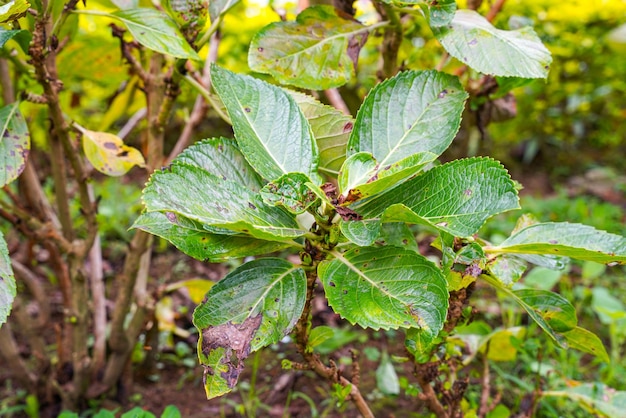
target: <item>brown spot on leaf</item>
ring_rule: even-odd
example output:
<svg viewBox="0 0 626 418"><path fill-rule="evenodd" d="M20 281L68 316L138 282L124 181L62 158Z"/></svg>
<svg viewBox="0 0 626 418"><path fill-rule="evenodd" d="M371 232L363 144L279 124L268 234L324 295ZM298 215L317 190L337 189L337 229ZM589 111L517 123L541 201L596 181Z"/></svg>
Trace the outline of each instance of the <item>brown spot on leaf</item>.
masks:
<svg viewBox="0 0 626 418"><path fill-rule="evenodd" d="M112 142L104 142L103 145L104 148L112 150L116 150L118 148L116 144Z"/></svg>
<svg viewBox="0 0 626 418"><path fill-rule="evenodd" d="M260 326L262 319L261 315L247 318L242 324L233 324L229 322L221 325L210 327L204 330L202 336L202 353L208 357L211 352L219 348L225 349L225 355L221 361L222 364L226 366L227 370L220 373L221 377L226 380L227 385L231 388L235 386L244 366L243 362L248 356L251 350L250 343L256 332ZM205 373L213 375L216 372L211 368L206 366Z"/></svg>
<svg viewBox="0 0 626 418"><path fill-rule="evenodd" d="M352 122L348 122L344 125L343 129L343 133L351 132L353 128L353 124Z"/></svg>
<svg viewBox="0 0 626 418"><path fill-rule="evenodd" d="M166 212L165 214L167 219L172 223L178 223L177 220L176 214L171 212Z"/></svg>

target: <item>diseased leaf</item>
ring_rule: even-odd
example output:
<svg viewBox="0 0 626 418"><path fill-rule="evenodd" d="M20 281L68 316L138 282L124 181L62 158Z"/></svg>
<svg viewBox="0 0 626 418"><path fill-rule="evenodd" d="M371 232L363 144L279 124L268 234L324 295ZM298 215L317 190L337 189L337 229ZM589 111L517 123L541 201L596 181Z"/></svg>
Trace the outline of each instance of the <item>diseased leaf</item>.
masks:
<svg viewBox="0 0 626 418"><path fill-rule="evenodd" d="M527 267L526 263L513 256L502 255L504 256L497 257L491 260L487 263L486 268L492 275L500 280L505 286L510 286L517 282L521 278Z"/></svg>
<svg viewBox="0 0 626 418"><path fill-rule="evenodd" d="M256 239L246 235L232 235L211 233L198 222L185 218L181 215L170 212L149 212L141 215L135 222L133 227L163 238L170 242L181 251L190 256L202 261L220 262L230 259L265 254L288 248L292 244L281 242Z"/></svg>
<svg viewBox="0 0 626 418"><path fill-rule="evenodd" d="M233 129L240 149L248 161L264 179L273 180L285 174L293 172L301 172L307 175L314 183L319 184L320 180L317 170L319 159L318 150L309 125L293 98L280 88L251 77L237 74L213 65L211 75L214 87L227 109L233 124Z"/></svg>
<svg viewBox="0 0 626 418"><path fill-rule="evenodd" d="M30 151L30 135L24 118L19 110L19 102L0 108L0 187L7 185L14 180L21 174L25 167L27 158Z"/></svg>
<svg viewBox="0 0 626 418"><path fill-rule="evenodd" d="M389 166L415 154L425 152L434 154L433 160L448 147L459 129L464 103L468 95L463 89L457 77L435 71L406 71L377 85L367 96L357 115L356 122L348 143L348 156L360 152L370 152L378 163L378 168L360 183L362 184Z"/></svg>
<svg viewBox="0 0 626 418"><path fill-rule="evenodd" d="M445 279L439 269L431 262L422 256L412 251L392 246L356 248L343 254L332 252L335 259L322 262L318 269L329 303L333 310L351 323L375 329L420 328L422 332L435 336L442 329L446 316L448 301Z"/></svg>
<svg viewBox="0 0 626 418"><path fill-rule="evenodd" d="M373 168L366 172L363 171L367 166L360 167L354 163L360 164L352 158L363 159L362 155L372 155L368 153L360 153L354 154L348 158L342 167L339 178L340 188L344 197L344 202L351 202L357 200L366 198L389 189L421 171L427 164L435 160L437 155L430 152L419 152L408 157L398 162L389 165L381 169L379 164L374 160L368 165ZM341 185L342 177L348 177L348 184Z"/></svg>
<svg viewBox="0 0 626 418"><path fill-rule="evenodd" d="M165 0L162 4L180 28L192 28L201 29L204 25L208 16L208 0Z"/></svg>
<svg viewBox="0 0 626 418"><path fill-rule="evenodd" d="M382 226L379 239L375 240L377 244L386 245L391 245L400 247L419 252L417 242L413 233L409 227L404 223L399 222L395 223L383 223Z"/></svg>
<svg viewBox="0 0 626 418"><path fill-rule="evenodd" d="M11 39L14 39L19 45L23 51L27 53L32 36L30 32L26 30L5 30L4 28L0 28L0 48L3 48L6 43Z"/></svg>
<svg viewBox="0 0 626 418"><path fill-rule="evenodd" d="M263 187L263 182L260 177L248 163L243 155L237 147L234 140L223 138L213 138L198 142L186 149L175 158L177 162L194 165L223 180L237 183L246 187L252 191L257 192Z"/></svg>
<svg viewBox="0 0 626 418"><path fill-rule="evenodd" d="M172 19L166 14L155 9L145 8L132 9L122 10L111 13L111 17L117 18L123 22L131 33L137 42L148 48L157 52L179 58L196 60L200 60L199 56L187 42Z"/></svg>
<svg viewBox="0 0 626 418"><path fill-rule="evenodd" d="M257 33L251 43L248 58L249 67L255 71L270 74L281 83L307 89L319 90L342 86L353 77L360 49L367 39L368 29L356 21L344 19L338 15L334 7L327 5L319 5L307 8L298 15L296 21L272 23Z"/></svg>
<svg viewBox="0 0 626 418"><path fill-rule="evenodd" d="M309 207L319 199L309 187L310 181L307 176L301 173L290 173L282 176L277 179L266 184L261 191L261 196L264 202L273 206L283 206L290 212L296 214L301 214Z"/></svg>
<svg viewBox="0 0 626 418"><path fill-rule="evenodd" d="M430 360L433 348L443 340L437 334L430 332L424 332L424 330L419 328L410 328L406 333L405 346L408 352L415 357L415 360L419 363L424 363Z"/></svg>
<svg viewBox="0 0 626 418"><path fill-rule="evenodd" d="M0 23L4 23L16 20L26 15L28 10L30 6L29 2L25 0L14 0L0 6Z"/></svg>
<svg viewBox="0 0 626 418"><path fill-rule="evenodd" d="M153 173L143 193L143 200L148 212L172 212L201 223L210 232L206 225L225 229L263 239L293 243L292 238L303 235L306 231L301 230L294 216L281 207L269 206L262 201L259 195L239 183L221 178L212 174L200 167L175 160L170 168Z"/></svg>
<svg viewBox="0 0 626 418"><path fill-rule="evenodd" d="M550 222L530 225L518 231L497 246L487 249L488 252L501 253L538 254L538 255L551 254L607 264L613 263L620 264L626 264L626 238L621 236L602 231L586 225L566 223L554 223Z"/></svg>
<svg viewBox="0 0 626 418"><path fill-rule="evenodd" d="M345 158L346 145L349 137L354 125L354 119L350 116L346 115L333 107L325 105L308 95L291 90L286 90L294 99L310 125L319 150L319 170L327 174L337 176L340 168Z"/></svg>
<svg viewBox="0 0 626 418"><path fill-rule="evenodd" d="M526 332L526 327L514 327L512 328L500 329L492 332L480 340L479 348L480 352L487 352L488 359L494 361L513 361L516 359L517 351L517 347L512 342L512 338L522 339Z"/></svg>
<svg viewBox="0 0 626 418"><path fill-rule="evenodd" d="M468 237L476 233L486 220L493 215L506 211L519 208L517 192L515 186L508 173L500 163L488 158L472 158L458 160L439 166L404 182L389 190L360 201L353 202L349 207L366 219L382 217L384 222L402 222L426 224L459 237Z"/></svg>
<svg viewBox="0 0 626 418"><path fill-rule="evenodd" d="M449 25L432 27L433 33L449 54L478 71L487 74L498 76L532 78L547 78L549 67L552 60L551 55L531 27L526 27L512 31L508 31L497 29L476 11L465 9L457 10L453 19Z"/></svg>
<svg viewBox="0 0 626 418"><path fill-rule="evenodd" d="M359 152L347 158L341 168L338 178L338 184L340 193L345 197L351 189L361 184L365 183L376 175L378 165L376 160L370 152Z"/></svg>
<svg viewBox="0 0 626 418"><path fill-rule="evenodd" d="M81 131L83 148L85 155L94 168L101 172L110 176L120 176L126 173L134 166L145 167L145 161L142 154L135 148L125 145L121 139L115 135L109 133L90 131L75 125Z"/></svg>
<svg viewBox="0 0 626 418"><path fill-rule="evenodd" d="M252 261L240 266L211 288L204 302L197 307L193 316L193 322L200 332L198 347L198 355L201 362L205 367L205 388L209 399L232 390L243 368L243 360L252 352L278 341L290 332L302 313L306 296L306 277L303 270L282 259L267 258ZM237 359L234 363L232 357Z"/></svg>
<svg viewBox="0 0 626 418"><path fill-rule="evenodd" d="M590 331L580 327L576 327L571 330L563 333L569 347L598 357L602 361L606 363L610 362L609 356L604 345L598 336Z"/></svg>
<svg viewBox="0 0 626 418"><path fill-rule="evenodd" d="M0 231L0 327L6 322L11 310L13 302L15 298L17 289L14 275L11 267L11 263L6 242L2 233Z"/></svg>
<svg viewBox="0 0 626 418"><path fill-rule="evenodd" d="M447 25L453 20L455 13L457 9L457 5L455 0L427 0L428 5L429 17L429 25L432 27L438 27L442 26Z"/></svg>

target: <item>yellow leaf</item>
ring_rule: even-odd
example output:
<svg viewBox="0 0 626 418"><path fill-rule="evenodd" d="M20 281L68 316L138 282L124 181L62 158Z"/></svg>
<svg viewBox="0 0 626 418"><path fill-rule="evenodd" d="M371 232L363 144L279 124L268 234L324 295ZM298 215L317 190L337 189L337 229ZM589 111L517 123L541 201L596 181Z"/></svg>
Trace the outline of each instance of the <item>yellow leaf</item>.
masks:
<svg viewBox="0 0 626 418"><path fill-rule="evenodd" d="M193 278L195 279L190 279L171 284L167 287L167 291L171 291L179 288L184 287L188 290L190 299L196 304L201 303L204 297L214 284L212 281L198 278Z"/></svg>
<svg viewBox="0 0 626 418"><path fill-rule="evenodd" d="M130 170L134 165L141 167L145 167L145 160L141 153L135 148L126 146L120 138L110 133L89 131L79 126L75 125L83 134L83 149L86 156L95 169L110 176L119 176L124 174Z"/></svg>

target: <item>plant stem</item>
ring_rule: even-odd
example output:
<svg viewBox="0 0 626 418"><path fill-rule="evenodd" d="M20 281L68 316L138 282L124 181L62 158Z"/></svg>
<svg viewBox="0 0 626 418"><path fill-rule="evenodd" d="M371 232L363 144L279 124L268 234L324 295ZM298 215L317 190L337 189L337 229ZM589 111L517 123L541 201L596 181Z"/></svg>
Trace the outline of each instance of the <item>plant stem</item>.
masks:
<svg viewBox="0 0 626 418"><path fill-rule="evenodd" d="M376 3L376 9L381 15L383 19L389 19L389 24L385 30L382 46L382 63L381 74L382 78L390 78L397 74L398 70L398 52L403 39L402 25L395 9L390 4L382 3Z"/></svg>

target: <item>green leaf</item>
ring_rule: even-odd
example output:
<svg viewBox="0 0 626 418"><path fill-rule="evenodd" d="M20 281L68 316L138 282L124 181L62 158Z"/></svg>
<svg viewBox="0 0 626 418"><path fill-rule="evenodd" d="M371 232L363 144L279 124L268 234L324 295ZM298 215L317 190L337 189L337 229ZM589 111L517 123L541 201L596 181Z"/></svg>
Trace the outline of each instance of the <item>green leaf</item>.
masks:
<svg viewBox="0 0 626 418"><path fill-rule="evenodd" d="M238 4L240 0L213 0L209 2L209 10L210 20L213 24L219 17L227 12L233 7Z"/></svg>
<svg viewBox="0 0 626 418"><path fill-rule="evenodd" d="M268 258L255 260L240 266L211 288L206 297L206 301L197 307L193 316L194 325L199 329L198 355L201 362L205 367L205 388L209 399L232 390L243 368L243 360L252 352L266 346L277 342L291 331L301 315L306 297L306 277L303 270L282 259Z"/></svg>
<svg viewBox="0 0 626 418"><path fill-rule="evenodd" d="M542 392L542 397L564 397L581 405L588 411L595 415L601 415L610 418L622 418L626 417L626 391L618 391L601 383L582 383L582 384L566 388L559 391L546 391Z"/></svg>
<svg viewBox="0 0 626 418"><path fill-rule="evenodd" d="M495 253L550 254L606 264L614 263L619 264L626 264L626 238L621 236L602 231L586 225L565 223L541 223L531 225L516 232L499 245L485 250Z"/></svg>
<svg viewBox="0 0 626 418"><path fill-rule="evenodd" d="M204 25L208 16L208 1L204 0L165 0L162 4L180 28L190 28L201 29Z"/></svg>
<svg viewBox="0 0 626 418"><path fill-rule="evenodd" d="M428 0L429 20L429 25L432 27L438 27L448 25L453 20L455 13L457 9L457 5L455 0Z"/></svg>
<svg viewBox="0 0 626 418"><path fill-rule="evenodd" d="M308 95L291 90L286 90L294 99L310 125L319 150L319 170L325 173L337 176L342 164L345 159L345 153L347 142L354 125L354 121L351 116L346 115L333 107L325 105Z"/></svg>
<svg viewBox="0 0 626 418"><path fill-rule="evenodd" d="M8 250L6 242L1 232L0 233L0 326L5 323L10 313L11 309L17 290L16 283L12 269Z"/></svg>
<svg viewBox="0 0 626 418"><path fill-rule="evenodd" d="M307 349L311 352L318 346L334 336L335 334L335 330L328 326L319 326L312 329L309 334L309 337L307 341Z"/></svg>
<svg viewBox="0 0 626 418"><path fill-rule="evenodd" d="M264 202L273 206L283 206L291 213L296 214L300 214L307 210L318 198L314 192L309 187L310 181L307 176L301 173L290 173L282 176L277 179L266 184L261 191L261 196Z"/></svg>
<svg viewBox="0 0 626 418"><path fill-rule="evenodd" d="M181 418L181 414L179 409L174 405L168 405L164 410L160 418Z"/></svg>
<svg viewBox="0 0 626 418"><path fill-rule="evenodd" d="M404 182L391 189L364 200L353 203L349 207L367 219L376 218L384 214L383 222L402 222L426 224L459 237L468 237L476 233L486 220L493 215L506 211L519 208L517 190L508 173L500 163L488 158L472 158L458 160L439 166Z"/></svg>
<svg viewBox="0 0 626 418"><path fill-rule="evenodd" d="M400 395L400 386L398 377L390 358L387 352L385 350L382 355L381 361L376 371L376 376L377 388L385 395Z"/></svg>
<svg viewBox="0 0 626 418"><path fill-rule="evenodd" d="M301 229L294 216L282 208L265 205L257 193L234 181L225 180L197 166L175 161L169 168L153 173L143 193L143 200L148 212L154 211L175 213L204 224L217 227L250 235L256 238L291 242L292 238L303 235L306 231Z"/></svg>
<svg viewBox="0 0 626 418"><path fill-rule="evenodd" d="M443 340L438 335L438 334L426 332L418 328L412 328L406 331L405 346L408 352L415 357L416 362L420 363L424 363L430 360L433 348Z"/></svg>
<svg viewBox="0 0 626 418"><path fill-rule="evenodd" d="M373 158L370 153L360 153L354 154L347 158L339 173L339 182L340 190L345 202L349 202L365 198L389 189L417 173L422 170L424 166L436 159L437 155L430 152L419 152L408 157L398 162L389 165L381 169L379 164Z"/></svg>
<svg viewBox="0 0 626 418"><path fill-rule="evenodd" d="M520 280L527 267L525 262L515 257L505 255L494 258L487 263L486 268L492 275L500 280L505 286L510 286Z"/></svg>
<svg viewBox="0 0 626 418"><path fill-rule="evenodd" d="M260 191L263 186L263 182L260 177L248 163L243 155L239 150L233 140L221 137L203 140L189 147L176 157L177 162L194 165L225 181L229 181L237 183L246 187L252 191L256 192Z"/></svg>
<svg viewBox="0 0 626 418"><path fill-rule="evenodd" d="M157 52L179 58L196 60L200 60L199 56L187 42L172 19L166 14L155 9L145 8L138 8L134 9L122 10L111 13L111 16L120 20L124 23L137 42L148 48Z"/></svg>
<svg viewBox="0 0 626 418"><path fill-rule="evenodd" d="M472 10L463 9L456 11L454 18L449 25L432 27L433 33L449 54L478 71L487 74L498 76L532 78L547 78L549 67L552 61L551 54L531 28L527 27L512 31L499 30L478 13Z"/></svg>
<svg viewBox="0 0 626 418"><path fill-rule="evenodd" d="M354 220L350 221L340 220L340 228L345 237L355 244L361 246L371 246L380 235L381 227L381 222L378 220L364 220L358 221Z"/></svg>
<svg viewBox="0 0 626 418"><path fill-rule="evenodd" d="M306 89L319 90L341 86L348 82L354 75L356 64L360 50L367 38L368 28L355 21L340 18L334 7L327 5L308 7L298 15L295 22L278 22L270 24L257 33L251 43L248 58L249 67L255 71L270 74L281 83L295 86Z"/></svg>
<svg viewBox="0 0 626 418"><path fill-rule="evenodd" d="M10 22L11 21L16 20L26 15L28 10L30 6L29 2L25 0L14 0L0 6L0 23Z"/></svg>
<svg viewBox="0 0 626 418"><path fill-rule="evenodd" d="M356 122L348 143L348 155L363 152L370 152L378 163L378 169L362 178L361 184L365 183L378 173L387 167L417 153L426 152L434 154L433 159L447 149L459 129L464 103L468 95L463 89L457 77L435 71L406 71L378 85L369 93L358 112Z"/></svg>
<svg viewBox="0 0 626 418"><path fill-rule="evenodd" d="M320 184L317 168L319 159L318 150L309 125L293 98L283 90L260 80L248 76L236 74L212 64L211 75L214 87L227 109L233 124L233 129L240 149L248 161L263 178L272 180L290 172L303 172L315 183Z"/></svg>
<svg viewBox="0 0 626 418"><path fill-rule="evenodd" d="M79 129L82 134L82 144L85 155L94 168L104 174L111 176L120 176L126 173L134 166L145 167L145 161L143 155L135 148L125 145L122 140L116 135L104 132L99 132L91 131L75 125Z"/></svg>
<svg viewBox="0 0 626 418"><path fill-rule="evenodd" d="M380 236L376 243L384 245L391 245L404 248L418 252L419 252L418 246L414 235L410 228L405 223L399 222L395 223L391 222L382 224Z"/></svg>
<svg viewBox="0 0 626 418"><path fill-rule="evenodd" d="M19 45L25 53L28 53L29 46L32 36L30 32L26 30L6 30L0 27L0 48L3 48L6 43L11 39L14 39Z"/></svg>
<svg viewBox="0 0 626 418"><path fill-rule="evenodd" d="M25 167L27 158L30 150L30 135L24 118L19 110L19 102L0 108L0 187L4 186L14 180L21 174Z"/></svg>
<svg viewBox="0 0 626 418"><path fill-rule="evenodd" d="M602 361L606 363L610 362L609 356L604 345L598 336L590 331L580 327L576 327L571 330L563 333L569 347L598 357Z"/></svg>
<svg viewBox="0 0 626 418"><path fill-rule="evenodd" d="M481 275L487 282L513 299L524 308L531 318L560 346L564 348L568 347L566 339L562 333L570 331L576 327L577 323L576 313L575 309L568 300L557 294L546 290L534 290L530 289L514 291L493 277L486 275Z"/></svg>
<svg viewBox="0 0 626 418"><path fill-rule="evenodd" d="M140 215L132 226L165 239L174 245L181 251L190 256L202 261L220 262L229 259L265 254L288 248L291 244L275 241L268 241L244 235L227 235L208 232L200 223L170 212L151 212Z"/></svg>
<svg viewBox="0 0 626 418"><path fill-rule="evenodd" d="M440 270L431 262L413 251L391 246L386 247L366 247L353 249L343 254L333 252L335 259L321 263L318 270L319 276L323 283L329 303L333 310L351 323L375 329L419 328L426 334L435 335L442 329L446 316L448 301L448 294L445 280Z"/></svg>

